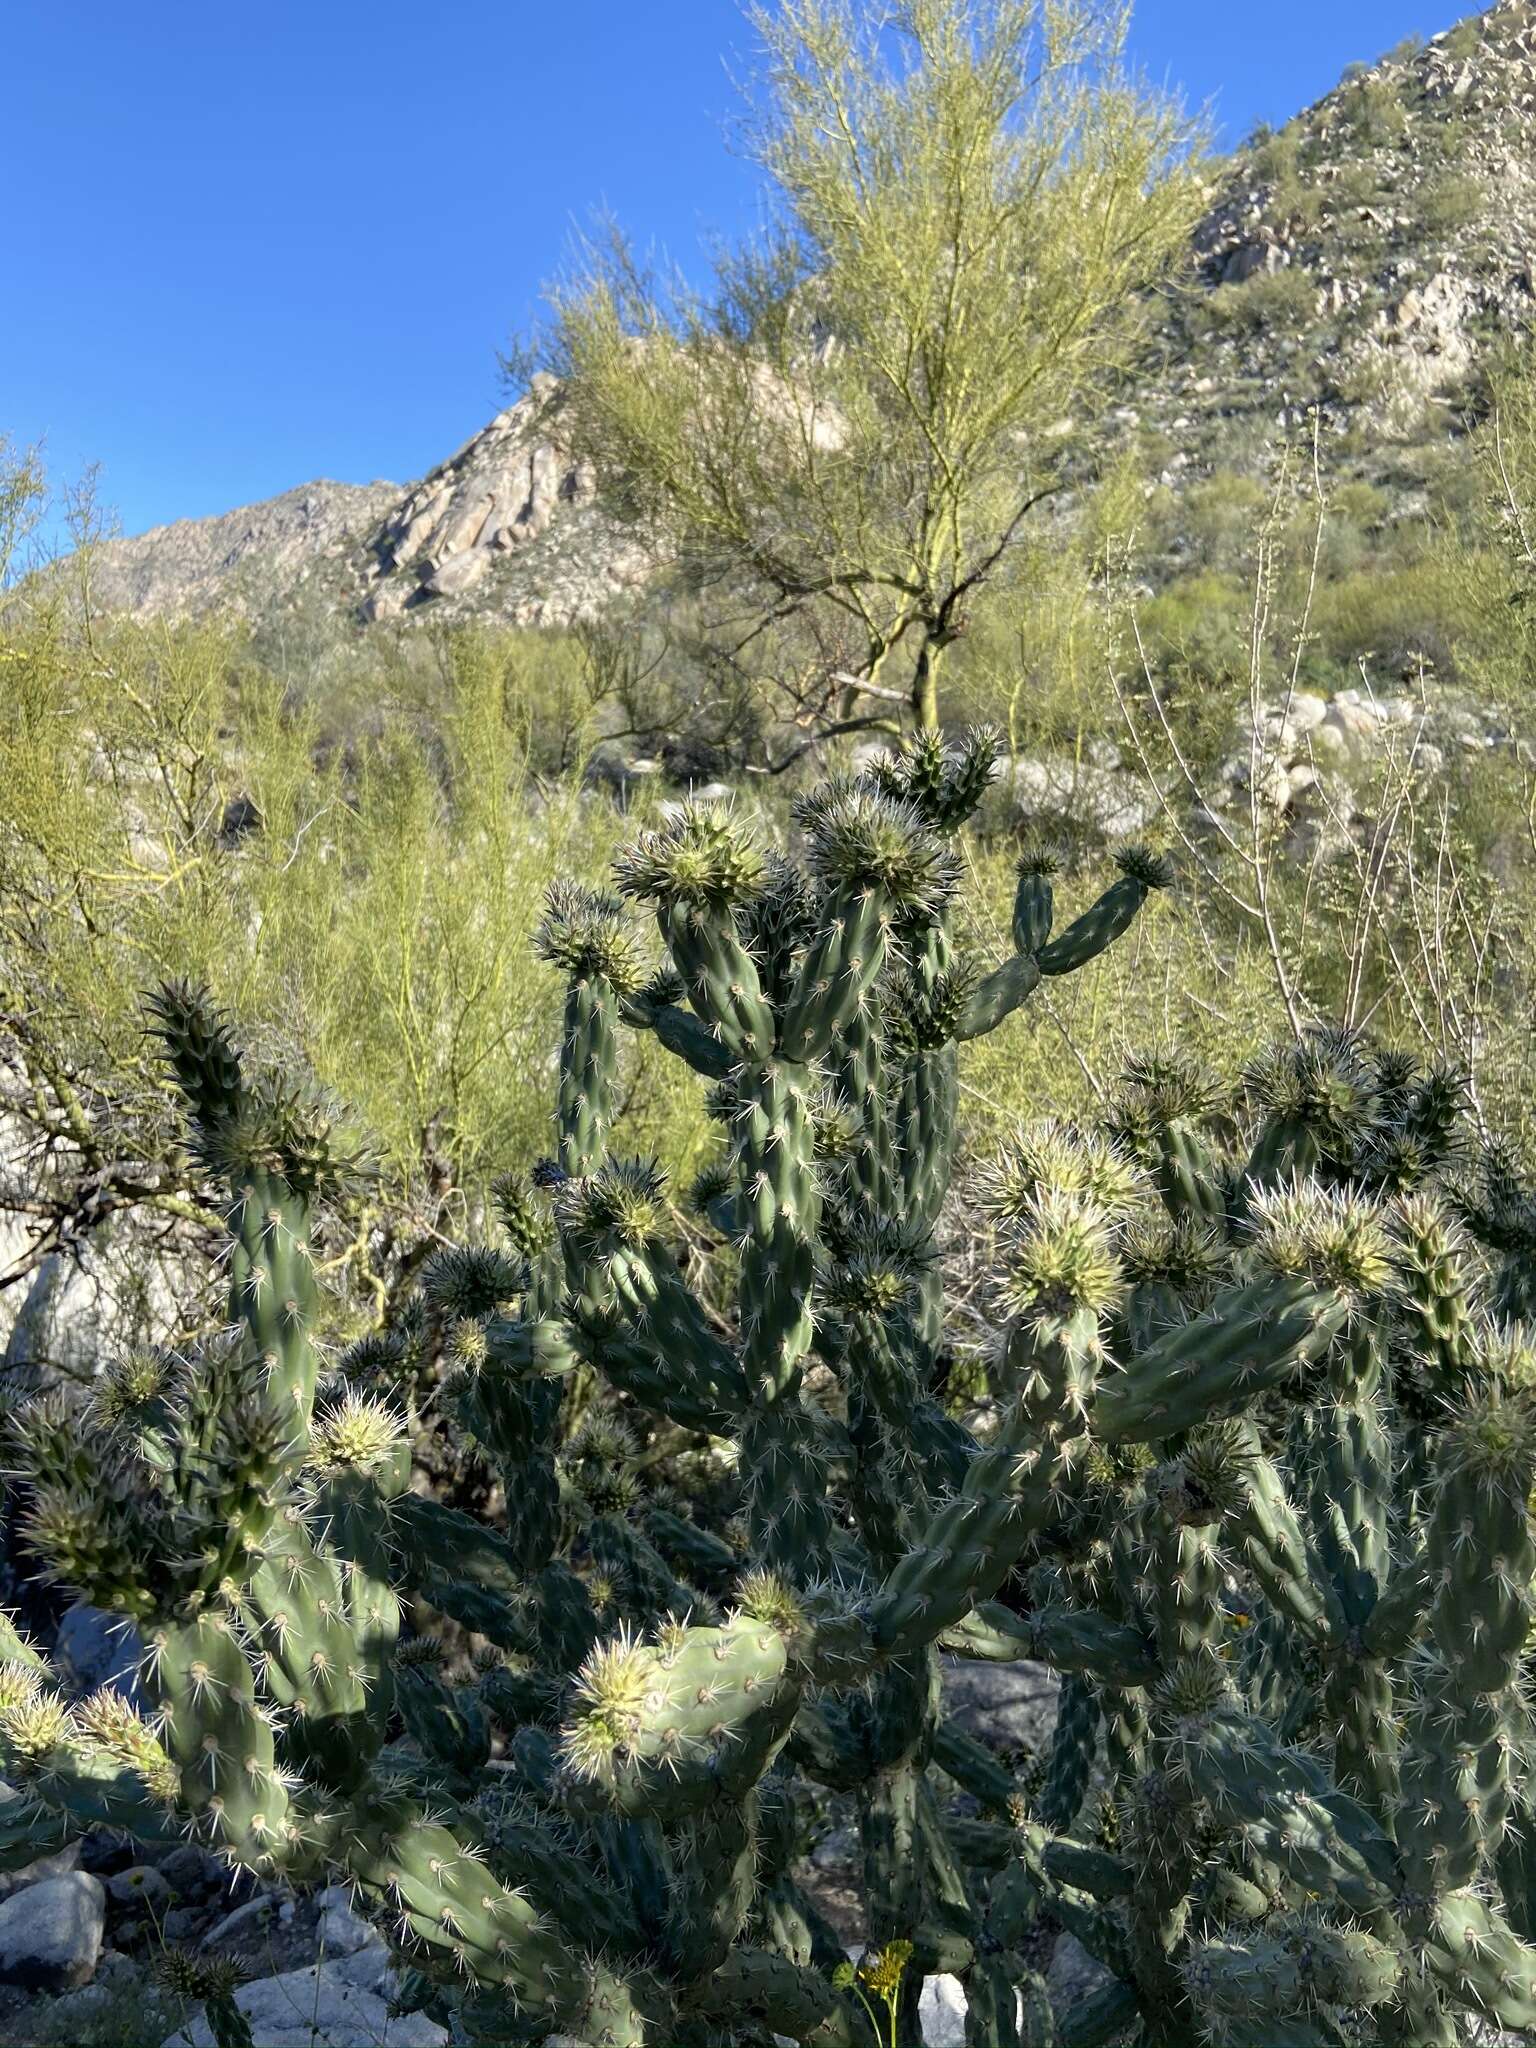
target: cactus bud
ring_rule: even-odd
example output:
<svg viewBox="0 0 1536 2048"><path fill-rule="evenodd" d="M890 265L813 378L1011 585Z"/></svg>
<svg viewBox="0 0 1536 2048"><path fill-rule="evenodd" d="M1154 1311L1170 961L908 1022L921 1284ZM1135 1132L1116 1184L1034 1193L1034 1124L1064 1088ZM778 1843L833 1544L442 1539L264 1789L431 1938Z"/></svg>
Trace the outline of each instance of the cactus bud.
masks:
<svg viewBox="0 0 1536 2048"><path fill-rule="evenodd" d="M592 1651L578 1674L573 1697L574 1711L562 1735L560 1749L565 1764L578 1778L600 1782L611 1775L618 1761L639 1739L647 1710L665 1706L666 1685L654 1658L627 1629Z"/></svg>
<svg viewBox="0 0 1536 2048"><path fill-rule="evenodd" d="M1083 1309L1101 1317L1113 1309L1123 1293L1123 1275L1112 1245L1107 1212L1082 1197L1050 1190L1024 1207L1015 1218L1016 1229L1007 1250L1002 1292L1009 1314L1026 1319L1068 1319Z"/></svg>
<svg viewBox="0 0 1536 2048"><path fill-rule="evenodd" d="M603 978L622 996L637 992L645 978L641 949L620 897L564 880L555 882L548 892L545 915L534 935L534 949L541 958L578 980Z"/></svg>
<svg viewBox="0 0 1536 2048"><path fill-rule="evenodd" d="M1100 1210L1108 1221L1122 1214L1141 1193L1143 1183L1137 1168L1117 1147L1103 1137L1055 1119L1045 1119L1019 1128L982 1177L981 1197L986 1207L1001 1220L1015 1220L1030 1215L1039 1201L1054 1196L1079 1198Z"/></svg>
<svg viewBox="0 0 1536 2048"><path fill-rule="evenodd" d="M615 876L622 895L638 899L700 907L745 904L757 895L764 880L764 857L748 831L726 806L691 798L660 828L645 833L615 860Z"/></svg>
<svg viewBox="0 0 1536 2048"><path fill-rule="evenodd" d="M422 1269L421 1284L424 1297L438 1318L445 1323L491 1314L517 1297L525 1284L526 1274L522 1263L491 1246L449 1247L434 1253Z"/></svg>
<svg viewBox="0 0 1536 2048"><path fill-rule="evenodd" d="M798 803L795 811L807 834L811 869L830 883L847 889L880 888L899 908L927 919L938 916L953 895L962 873L958 857L930 833L917 806L872 793L853 784L831 785Z"/></svg>
<svg viewBox="0 0 1536 2048"><path fill-rule="evenodd" d="M1321 1289L1352 1297L1379 1296L1392 1290L1397 1276L1389 1223L1379 1207L1355 1193L1324 1188L1313 1182L1301 1182L1254 1196L1252 1256L1259 1268L1281 1276L1307 1276Z"/></svg>
<svg viewBox="0 0 1536 2048"><path fill-rule="evenodd" d="M403 1416L381 1399L350 1392L339 1403L316 1413L312 1427L311 1462L323 1471L373 1471L392 1462L406 1441L407 1431Z"/></svg>

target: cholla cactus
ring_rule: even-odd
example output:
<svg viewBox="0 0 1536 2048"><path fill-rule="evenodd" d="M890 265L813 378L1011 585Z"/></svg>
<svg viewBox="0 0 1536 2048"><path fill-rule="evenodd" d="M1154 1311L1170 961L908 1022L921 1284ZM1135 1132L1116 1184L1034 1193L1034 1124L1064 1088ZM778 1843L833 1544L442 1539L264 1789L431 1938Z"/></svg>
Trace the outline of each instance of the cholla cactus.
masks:
<svg viewBox="0 0 1536 2048"><path fill-rule="evenodd" d="M950 923L960 866L949 842L990 775L989 739L948 750L932 736L803 806L804 869L765 853L728 809L688 805L620 861L619 897L557 892L539 946L569 978L553 1161L495 1200L509 1246L442 1253L425 1272L420 1314L453 1361L452 1410L501 1483L504 1528L410 1493L382 1342L335 1374L321 1364L309 1226L331 1162L315 1115L252 1083L207 1006L171 991L159 1014L208 1166L228 1187L233 1330L199 1359L130 1362L88 1413L45 1404L14 1426L32 1547L67 1582L140 1626L149 1711L62 1700L38 1654L11 1630L0 1641L0 1748L23 1798L0 1840L12 1860L91 1823L157 1836L188 1828L252 1870L352 1883L413 1965L408 2001L452 2006L473 2038L755 2048L773 2036L855 2048L871 2025L837 1941L795 1879L803 1780L854 1796L873 1954L904 1961L877 1982L897 2048L916 2048L916 1990L939 1967L966 1978L975 2044L1220 2043L1454 2042L1469 2015L1536 2024L1536 1839L1524 1765L1536 1382L1528 1339L1486 1313L1531 1286L1504 1169L1491 1261L1458 1136L1455 1085L1333 1033L1262 1063L1234 1111L1178 1059L1142 1062L1103 1132L1023 1131L987 1181L1000 1258L993 1423L978 1436L945 1411L938 1222L957 1141L957 1048L1115 940L1168 871L1136 850L1099 902L1057 935L1050 860L1022 863L1008 960L968 961ZM698 1292L661 1175L613 1145L623 1027L649 1032L713 1089L728 1145L698 1194L736 1292ZM937 1651L1051 1663L1064 1680L1052 1749L1017 1778L941 1715ZM731 1447L742 1514L711 1527L651 1482L641 1448L659 1422ZM1030 1962L1041 1914L1073 1930L1112 1971L1112 1985L1058 2024ZM468 1676L401 1625L405 1595L456 1621L481 1643ZM652 904L668 959L647 976L626 897Z"/></svg>

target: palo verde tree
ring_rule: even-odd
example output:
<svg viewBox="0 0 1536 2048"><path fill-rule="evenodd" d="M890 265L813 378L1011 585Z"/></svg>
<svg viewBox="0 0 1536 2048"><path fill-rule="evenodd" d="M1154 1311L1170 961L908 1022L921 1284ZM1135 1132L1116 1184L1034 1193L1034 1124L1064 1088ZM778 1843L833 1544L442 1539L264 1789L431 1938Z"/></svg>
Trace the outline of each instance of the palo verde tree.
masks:
<svg viewBox="0 0 1536 2048"><path fill-rule="evenodd" d="M594 463L613 510L688 573L743 595L747 629L832 608L859 650L846 677L837 730L878 722L904 707L918 726L938 725L940 666L1040 502L1061 487L1083 418L1130 359L1153 288L1171 272L1200 202L1189 127L1175 106L1143 89L1122 65L1124 9L1096 0L779 0L750 9L764 64L743 133L769 187L761 236L719 256L707 290L650 275L618 231L586 253L575 278L552 292L553 321L540 347L508 361L514 375L540 361L556 374L560 433Z"/></svg>

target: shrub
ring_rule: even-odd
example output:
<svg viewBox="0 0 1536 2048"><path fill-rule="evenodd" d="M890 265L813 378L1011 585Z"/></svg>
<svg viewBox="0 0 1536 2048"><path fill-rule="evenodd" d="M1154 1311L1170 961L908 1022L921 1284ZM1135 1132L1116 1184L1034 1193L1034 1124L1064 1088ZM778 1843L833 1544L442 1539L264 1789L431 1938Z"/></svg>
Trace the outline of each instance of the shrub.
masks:
<svg viewBox="0 0 1536 2048"><path fill-rule="evenodd" d="M1448 173L1433 181L1424 191L1421 202L1421 218L1424 226L1433 233L1449 234L1467 225L1477 218L1486 205L1485 189L1476 176Z"/></svg>
<svg viewBox="0 0 1536 2048"><path fill-rule="evenodd" d="M1218 329L1225 328L1241 333L1311 324L1318 315L1318 289L1314 278L1302 267L1289 265L1271 272L1262 272L1242 282L1220 286L1198 303L1205 318Z"/></svg>

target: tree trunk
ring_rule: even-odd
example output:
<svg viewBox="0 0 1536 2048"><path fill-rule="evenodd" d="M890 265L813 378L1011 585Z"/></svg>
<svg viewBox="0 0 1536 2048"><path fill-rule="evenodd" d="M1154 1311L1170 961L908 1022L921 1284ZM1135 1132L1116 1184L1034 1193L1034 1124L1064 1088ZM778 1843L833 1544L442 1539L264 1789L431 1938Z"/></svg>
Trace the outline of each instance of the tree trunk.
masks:
<svg viewBox="0 0 1536 2048"><path fill-rule="evenodd" d="M939 725L938 698L938 672L944 644L932 637L925 637L911 683L910 702L913 725L920 730L937 730Z"/></svg>

